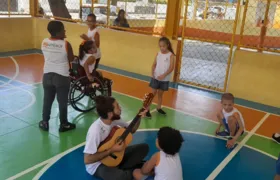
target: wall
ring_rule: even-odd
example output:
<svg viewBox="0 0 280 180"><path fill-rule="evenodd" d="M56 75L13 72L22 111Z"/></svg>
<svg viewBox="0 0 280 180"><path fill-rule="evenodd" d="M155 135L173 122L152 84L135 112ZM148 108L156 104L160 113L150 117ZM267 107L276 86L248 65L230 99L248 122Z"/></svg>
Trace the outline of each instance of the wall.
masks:
<svg viewBox="0 0 280 180"><path fill-rule="evenodd" d="M280 85L279 81L280 73L280 56L276 55L259 53L240 50L237 50L235 53L230 77L229 81L228 92L232 93L237 97L276 107L280 107L280 95L279 97Z"/></svg>
<svg viewBox="0 0 280 180"><path fill-rule="evenodd" d="M1 43L0 44L0 52L14 51L19 50L23 50L30 49L34 48L33 40L33 36L32 19L30 18L0 18Z"/></svg>
<svg viewBox="0 0 280 180"><path fill-rule="evenodd" d="M116 68L136 73L143 75L150 76L151 74L151 66L153 62L155 55L159 51L158 47L158 43L159 37L156 37L138 34L121 31L117 31L109 29L102 28L100 29L101 41L101 46L102 58L100 63L107 66ZM78 49L81 42L79 35L87 32L87 26L72 23L64 22L66 30L67 40L71 43L73 48L76 55L78 54ZM34 35L35 39L35 47L39 49L41 45L43 39L49 36L46 29L49 20L37 18L34 20L36 31ZM177 51L176 46L178 41L172 41L175 53Z"/></svg>

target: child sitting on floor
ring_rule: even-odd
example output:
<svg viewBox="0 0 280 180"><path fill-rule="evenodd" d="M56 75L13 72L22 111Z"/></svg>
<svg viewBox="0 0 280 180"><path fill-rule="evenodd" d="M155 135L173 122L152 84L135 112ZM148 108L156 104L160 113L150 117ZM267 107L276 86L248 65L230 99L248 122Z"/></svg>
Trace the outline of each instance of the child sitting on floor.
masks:
<svg viewBox="0 0 280 180"><path fill-rule="evenodd" d="M178 153L184 140L179 131L170 127L163 127L158 131L158 135L156 141L156 146L160 151L154 154L151 159L146 162L141 169L134 169L133 175L136 180L140 180L144 178L148 175L155 174L154 180L183 180L183 176L181 164L180 157Z"/></svg>
<svg viewBox="0 0 280 180"><path fill-rule="evenodd" d="M218 136L225 137L229 137L229 139L226 146L229 148L233 148L235 144L237 139L244 133L245 129L244 119L243 119L242 115L234 106L234 96L230 93L225 93L224 95L223 93L221 100L222 108L223 109L218 112L217 117L219 121L219 125L214 133ZM222 126L224 127L224 131L219 131Z"/></svg>

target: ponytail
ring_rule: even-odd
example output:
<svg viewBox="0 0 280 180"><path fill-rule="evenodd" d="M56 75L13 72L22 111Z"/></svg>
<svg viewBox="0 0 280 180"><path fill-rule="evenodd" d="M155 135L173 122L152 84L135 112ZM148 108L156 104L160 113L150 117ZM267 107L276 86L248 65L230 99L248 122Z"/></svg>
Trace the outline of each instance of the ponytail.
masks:
<svg viewBox="0 0 280 180"><path fill-rule="evenodd" d="M161 37L163 38L160 38L159 42L161 42L162 41L166 43L169 51L175 56L175 54L171 43L169 39L165 37Z"/></svg>

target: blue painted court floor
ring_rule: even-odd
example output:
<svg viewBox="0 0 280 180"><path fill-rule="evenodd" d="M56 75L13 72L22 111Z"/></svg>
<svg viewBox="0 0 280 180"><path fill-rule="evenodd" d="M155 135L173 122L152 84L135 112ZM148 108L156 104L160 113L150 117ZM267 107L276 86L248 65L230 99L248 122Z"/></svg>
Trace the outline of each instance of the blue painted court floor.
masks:
<svg viewBox="0 0 280 180"><path fill-rule="evenodd" d="M206 179L209 175L229 154L233 150L228 150L225 146L225 141L221 139L210 137L206 135L187 132L182 132L185 141L180 152L180 154L183 170L184 179L197 180L201 180ZM216 178L218 180L263 180L271 180L274 178L275 168L275 159L265 155L246 147L243 147L238 153L222 171ZM82 179L86 179L97 180L86 173L83 158L83 153L84 145L67 154L51 164L49 168L40 170L44 173L40 178L41 180ZM157 131L139 131L134 136L133 144L145 142L150 145L150 152L147 157L148 160L157 150L155 144L155 140L157 135Z"/></svg>

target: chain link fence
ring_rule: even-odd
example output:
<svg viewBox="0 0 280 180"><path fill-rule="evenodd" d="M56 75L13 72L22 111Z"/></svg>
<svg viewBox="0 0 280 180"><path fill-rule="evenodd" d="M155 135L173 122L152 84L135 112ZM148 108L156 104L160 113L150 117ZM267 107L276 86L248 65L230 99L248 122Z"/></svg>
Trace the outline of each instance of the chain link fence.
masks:
<svg viewBox="0 0 280 180"><path fill-rule="evenodd" d="M87 0L38 0L39 8L38 15L48 17L55 17L58 19L66 19L76 21L84 22L88 14L93 12L97 18L97 22L99 25L111 28L129 31L152 34L162 34L164 29L167 9L167 0L94 0L96 1ZM67 10L68 12L55 12L56 7L60 7L60 11Z"/></svg>
<svg viewBox="0 0 280 180"><path fill-rule="evenodd" d="M0 16L5 16L26 15L30 15L30 7L29 0L0 0Z"/></svg>
<svg viewBox="0 0 280 180"><path fill-rule="evenodd" d="M191 3L187 2L184 4L188 4L185 14L183 26L182 51L182 56L180 66L180 71L177 77L180 82L218 91L224 91L226 87L228 74L233 48L233 41L236 28L237 25L235 21L238 3L220 2L212 0L199 1L195 0Z"/></svg>
<svg viewBox="0 0 280 180"><path fill-rule="evenodd" d="M242 21L241 36L240 42L239 46L247 48L256 49L260 52L265 51L280 52L280 0L247 0L247 1L244 7L244 12Z"/></svg>

